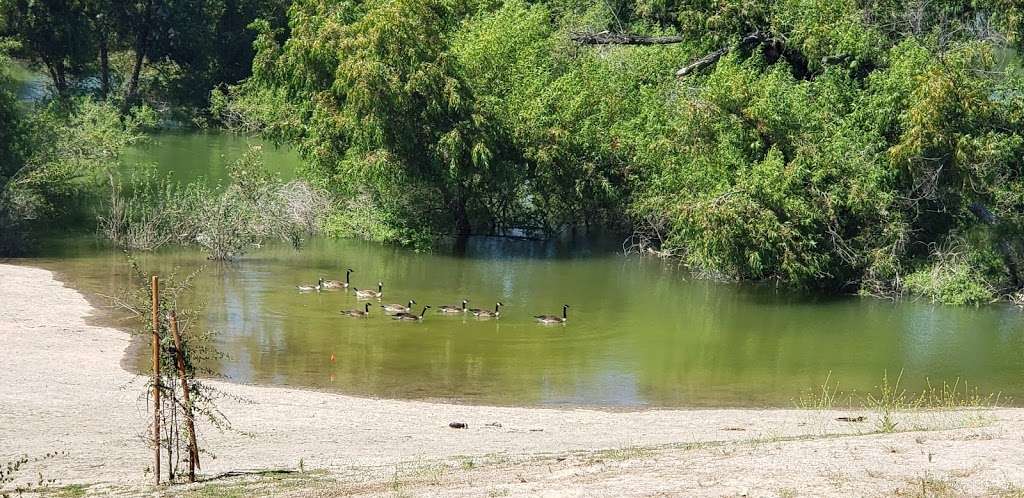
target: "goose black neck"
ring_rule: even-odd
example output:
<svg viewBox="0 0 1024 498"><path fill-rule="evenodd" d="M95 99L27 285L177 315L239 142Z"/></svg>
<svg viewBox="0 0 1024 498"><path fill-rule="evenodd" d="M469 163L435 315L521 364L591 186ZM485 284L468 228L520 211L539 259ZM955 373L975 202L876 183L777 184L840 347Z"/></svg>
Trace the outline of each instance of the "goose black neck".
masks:
<svg viewBox="0 0 1024 498"><path fill-rule="evenodd" d="M567 307L563 307L563 319L567 319Z"/></svg>
<svg viewBox="0 0 1024 498"><path fill-rule="evenodd" d="M427 306L426 308L425 306L421 312L420 317L422 318L425 314L427 310Z"/></svg>

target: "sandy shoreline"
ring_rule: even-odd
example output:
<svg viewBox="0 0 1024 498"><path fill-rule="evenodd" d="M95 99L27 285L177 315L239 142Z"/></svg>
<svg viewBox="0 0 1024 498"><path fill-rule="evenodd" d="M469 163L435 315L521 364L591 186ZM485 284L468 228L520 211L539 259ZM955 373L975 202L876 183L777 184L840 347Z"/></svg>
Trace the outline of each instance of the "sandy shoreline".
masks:
<svg viewBox="0 0 1024 498"><path fill-rule="evenodd" d="M222 409L238 430L252 434L223 433L200 425L200 436L217 458L205 458L203 473L209 476L233 470L298 467L320 470L315 480L273 493L316 496L401 494L450 496L531 495L611 496L669 494L720 496L747 493L752 496L803 495L888 495L937 482L961 494L996 494L1024 488L1024 409L904 414L900 427L921 429L893 434L868 434L875 426L835 421L847 412L784 410L656 410L628 412L478 406L372 399L301 390L212 382L219 389L252 402L221 401ZM0 263L0 459L0 464L23 454L34 456L56 451L67 454L30 467L29 479L38 471L64 485L83 482L93 493L146 493L150 452L140 438L148 420L141 393L144 380L119 366L130 337L121 331L87 323L93 309L81 294L54 279L49 271ZM468 430L449 429L451 420L469 423Z"/></svg>

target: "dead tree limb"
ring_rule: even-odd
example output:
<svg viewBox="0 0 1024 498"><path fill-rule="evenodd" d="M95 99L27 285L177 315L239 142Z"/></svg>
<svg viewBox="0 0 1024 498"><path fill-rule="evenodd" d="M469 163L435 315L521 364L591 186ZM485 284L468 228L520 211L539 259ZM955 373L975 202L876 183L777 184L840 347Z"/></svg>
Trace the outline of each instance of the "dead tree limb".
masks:
<svg viewBox="0 0 1024 498"><path fill-rule="evenodd" d="M620 33L613 33L605 31L597 33L572 33L569 38L578 43L586 45L659 45L679 43L684 41L683 37L679 36L648 36Z"/></svg>
<svg viewBox="0 0 1024 498"><path fill-rule="evenodd" d="M676 76L681 78L712 65L716 64L720 58L730 51L728 48L721 48L710 53L690 64L680 69L676 72Z"/></svg>
<svg viewBox="0 0 1024 498"><path fill-rule="evenodd" d="M677 71L676 76L682 78L692 73L713 65L717 63L720 58L730 52L731 47L724 47L711 52ZM738 47L743 50L749 49L765 41L768 38L762 33L757 32L746 35L740 42Z"/></svg>

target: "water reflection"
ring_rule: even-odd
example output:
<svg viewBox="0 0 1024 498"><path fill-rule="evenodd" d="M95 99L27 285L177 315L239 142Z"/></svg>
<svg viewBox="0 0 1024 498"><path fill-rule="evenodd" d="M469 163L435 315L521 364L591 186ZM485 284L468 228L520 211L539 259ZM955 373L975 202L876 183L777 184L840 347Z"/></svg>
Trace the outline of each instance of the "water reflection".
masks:
<svg viewBox="0 0 1024 498"><path fill-rule="evenodd" d="M1001 391L1021 400L1020 374L1024 372L1024 314L1008 307L954 308L856 298L803 299L774 288L694 280L664 261L625 257L601 244L572 245L485 238L470 240L465 258L443 253L423 254L364 242L316 240L299 253L283 245L268 245L233 266L209 265L199 252L178 249L142 256L142 265L162 271L208 265L196 282L194 303L205 308L203 327L217 331L217 347L230 357L210 366L232 380L327 389L372 396L440 399L503 404L630 406L786 406L803 391L822 382L829 371L845 390L867 391L877 384L884 372L903 372L908 389L920 388L926 376L934 381L962 377L986 391ZM385 283L383 302L404 302L412 297L421 304L456 304L467 297L472 307L491 308L496 300L506 303L499 321L430 313L423 322L400 323L382 316L376 305L369 320L348 319L337 312L357 305L350 291L297 294L293 285L320 277L343 278L347 266L356 270L351 279L357 287L372 287L379 279ZM127 269L123 257L92 242L60 244L57 258L35 261L67 274L78 288L106 294L126 283ZM569 324L547 328L533 323L532 314L559 314L562 303L571 303Z"/></svg>

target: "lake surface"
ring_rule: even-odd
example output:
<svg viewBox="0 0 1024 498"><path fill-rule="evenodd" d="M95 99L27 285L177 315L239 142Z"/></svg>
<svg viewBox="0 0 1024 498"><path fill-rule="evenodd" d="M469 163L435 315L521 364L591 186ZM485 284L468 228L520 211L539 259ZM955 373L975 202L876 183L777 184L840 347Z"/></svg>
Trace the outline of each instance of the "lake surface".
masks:
<svg viewBox="0 0 1024 498"><path fill-rule="evenodd" d="M360 241L313 240L300 252L285 244L268 244L231 265L209 263L201 252L190 249L169 249L140 257L143 267L163 274L206 267L195 282L193 303L203 308L203 319L195 326L216 331L216 347L229 357L210 367L233 381L320 389L368 396L449 400L472 403L636 408L690 406L790 406L801 393L822 383L828 375L844 390L870 391L887 371L893 376L902 370L905 387L918 390L929 377L933 383L961 378L985 392L1001 392L1015 401L1024 399L1024 312L1009 306L955 308L852 297L814 299L765 286L711 282L693 278L671 263L655 259L622 256L617 239L604 243L577 241L538 242L474 237L463 256L443 251L426 254ZM89 236L53 240L40 258L23 261L59 271L73 286L93 296L115 294L129 282L125 257ZM184 180L200 177L223 179L223 166L244 151L250 140L228 134L164 135L135 153ZM404 303L410 299L435 306L469 300L471 307L492 308L497 300L505 303L500 320L428 313L422 322L398 322L382 315L375 299L371 318L360 320L342 316L338 311L363 306L349 291L300 294L293 286L323 278L343 279L346 267L352 267L354 286L372 288L384 281L384 303ZM568 323L549 327L533 323L532 314L559 314L563 303L571 304ZM289 174L299 162L288 150L265 148L282 174ZM144 371L143 361L128 361Z"/></svg>
<svg viewBox="0 0 1024 498"><path fill-rule="evenodd" d="M267 171L286 180L294 178L301 163L296 154L290 150L256 138L227 133L212 131L208 132L171 132L159 134L148 139L138 146L128 150L123 156L122 162L126 171L141 163L155 165L161 176L169 174L182 183L203 179L211 183L226 183L228 179L227 167L240 159L251 146L260 147L260 156Z"/></svg>

